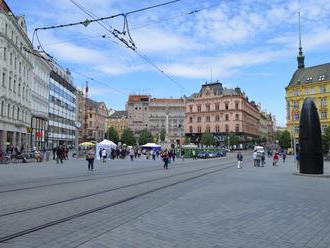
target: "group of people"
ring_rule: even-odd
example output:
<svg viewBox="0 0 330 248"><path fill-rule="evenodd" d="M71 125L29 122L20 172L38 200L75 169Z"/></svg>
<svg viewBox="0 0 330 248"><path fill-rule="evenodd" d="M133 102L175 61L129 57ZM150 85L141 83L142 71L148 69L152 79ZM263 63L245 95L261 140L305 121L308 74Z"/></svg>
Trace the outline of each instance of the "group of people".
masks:
<svg viewBox="0 0 330 248"><path fill-rule="evenodd" d="M276 151L275 149L274 154L270 149L267 151L268 157L273 159L272 164L273 166L277 167L281 156L283 163L285 163L287 152L285 149L277 150ZM256 150L254 150L253 155L253 166L256 167L264 167L265 163L265 152ZM237 167L238 169L242 168L243 156L241 152L239 151L237 154Z"/></svg>
<svg viewBox="0 0 330 248"><path fill-rule="evenodd" d="M61 146L63 145L55 147L54 147L52 151L53 151L53 160L56 160L56 163L59 164L59 161L62 165L63 161L64 160L68 160L69 158L69 148L65 146Z"/></svg>

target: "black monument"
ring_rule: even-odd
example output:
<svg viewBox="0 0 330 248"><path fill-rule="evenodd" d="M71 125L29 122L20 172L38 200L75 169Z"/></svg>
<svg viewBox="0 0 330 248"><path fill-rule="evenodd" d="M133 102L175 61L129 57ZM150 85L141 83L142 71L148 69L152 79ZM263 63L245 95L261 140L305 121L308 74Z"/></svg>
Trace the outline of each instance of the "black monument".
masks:
<svg viewBox="0 0 330 248"><path fill-rule="evenodd" d="M309 174L323 174L323 165L322 144L320 124L319 118L316 106L311 98L306 98L304 101L301 112L300 120L299 133L299 151L300 173Z"/></svg>

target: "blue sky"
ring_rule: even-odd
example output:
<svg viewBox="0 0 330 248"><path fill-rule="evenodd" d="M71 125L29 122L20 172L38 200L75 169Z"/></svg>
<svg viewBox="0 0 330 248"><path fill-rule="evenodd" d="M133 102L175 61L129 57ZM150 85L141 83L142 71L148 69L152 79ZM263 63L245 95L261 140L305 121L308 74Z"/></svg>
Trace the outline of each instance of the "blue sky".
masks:
<svg viewBox="0 0 330 248"><path fill-rule="evenodd" d="M174 79L182 88L164 76L123 45L118 43L108 32L95 22L86 27L79 26L37 32L45 50L55 58L62 65L72 70L76 86L81 87L85 81L89 81L91 96L95 99L105 101L108 107L116 109L124 109L128 93L149 93L154 97L178 97L199 91L201 83L211 81L211 70L213 80L218 80L228 87L241 87L251 99L261 104L262 108L276 116L278 125L285 126L285 88L297 66L296 59L298 42L297 11L300 5L302 20L302 36L306 67L329 62L330 46L330 0L310 0L292 1L272 0L266 1L254 0L221 1L211 0L181 0L180 2L128 16L130 32L139 52L143 53L155 64ZM6 0L15 15L25 14L29 34L31 38L34 28L80 21L85 20L88 16L68 0L36 0L32 1ZM98 17L107 16L161 3L167 1L153 0L136 1L128 0L74 0ZM120 31L123 26L123 18L116 18L105 22ZM199 9L203 10L193 14L186 14ZM96 79L89 80L79 74ZM105 33L107 38L101 38Z"/></svg>

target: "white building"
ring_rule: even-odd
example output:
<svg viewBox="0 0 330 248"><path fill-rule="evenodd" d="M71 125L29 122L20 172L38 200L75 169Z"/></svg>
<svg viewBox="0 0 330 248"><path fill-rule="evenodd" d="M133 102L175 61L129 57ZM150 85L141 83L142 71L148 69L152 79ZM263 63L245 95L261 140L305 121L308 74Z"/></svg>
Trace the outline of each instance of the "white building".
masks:
<svg viewBox="0 0 330 248"><path fill-rule="evenodd" d="M24 48L31 49L32 45L26 33L26 29L24 17L14 16L7 4L2 0L0 0L0 11L0 93L0 145L3 150L9 145L19 146L28 149L30 144L28 132L31 120L31 79L33 66L31 62L31 54L25 51Z"/></svg>
<svg viewBox="0 0 330 248"><path fill-rule="evenodd" d="M48 130L49 92L49 86L50 74L51 68L49 62L42 58L34 55L32 59L33 63L32 92L32 112L31 125L32 129L31 136L31 148L35 147L41 149L48 148Z"/></svg>
<svg viewBox="0 0 330 248"><path fill-rule="evenodd" d="M69 70L65 70L58 65L54 63L52 65L52 69L50 73L49 88L49 123L48 142L49 148L55 147L60 145L75 146L75 130L76 132L75 122L77 119L77 114L76 109L77 105L76 96L76 88L74 87L71 74Z"/></svg>

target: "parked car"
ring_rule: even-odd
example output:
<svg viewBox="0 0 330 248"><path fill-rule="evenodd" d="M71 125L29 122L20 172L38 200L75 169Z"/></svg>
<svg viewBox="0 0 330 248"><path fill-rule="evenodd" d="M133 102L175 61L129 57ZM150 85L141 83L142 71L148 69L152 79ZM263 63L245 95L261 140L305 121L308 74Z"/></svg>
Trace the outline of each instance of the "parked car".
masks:
<svg viewBox="0 0 330 248"><path fill-rule="evenodd" d="M205 159L209 157L209 153L207 152L199 152L197 155L198 159L199 158Z"/></svg>
<svg viewBox="0 0 330 248"><path fill-rule="evenodd" d="M225 155L225 151L218 151L217 154L218 157L224 157Z"/></svg>
<svg viewBox="0 0 330 248"><path fill-rule="evenodd" d="M217 157L217 153L215 152L209 152L208 156L209 158L213 158Z"/></svg>

